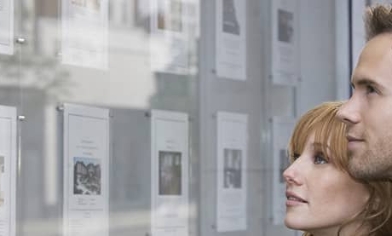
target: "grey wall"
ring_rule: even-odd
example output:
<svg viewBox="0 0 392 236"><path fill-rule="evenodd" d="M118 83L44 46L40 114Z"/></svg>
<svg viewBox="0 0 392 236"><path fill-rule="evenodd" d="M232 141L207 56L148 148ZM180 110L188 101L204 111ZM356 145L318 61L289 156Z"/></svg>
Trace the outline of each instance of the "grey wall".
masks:
<svg viewBox="0 0 392 236"><path fill-rule="evenodd" d="M336 58L336 27L340 22L335 21L335 1L299 0L299 17L300 33L299 40L300 82L296 88L273 85L269 77L269 66L271 59L270 43L271 44L270 28L271 1L247 0L247 42L248 76L247 81L243 82L232 81L219 78L214 74L215 62L215 42L215 1L201 1L201 29L200 54L200 155L201 160L200 175L201 197L200 201L201 221L200 227L201 235L261 235L265 236L286 235L299 235L300 232L289 230L283 226L273 226L271 213L272 197L271 125L270 118L274 116L293 116L297 117L312 107L324 101L337 99ZM248 206L248 230L230 233L218 233L215 228L216 220L216 123L214 115L218 110L238 112L249 114L249 123Z"/></svg>
<svg viewBox="0 0 392 236"><path fill-rule="evenodd" d="M344 13L347 1L331 0L298 0L299 10L300 82L296 88L273 85L269 76L271 57L271 2L276 0L247 0L247 81L235 81L217 77L215 73L215 0L196 0L200 5L200 38L192 38L191 44L198 44L197 53L191 55L196 73L187 75L179 75L152 72L149 64L148 27L126 25L122 28L110 27L110 34L114 42L122 45L109 47L111 69L107 72L61 65L55 53L48 56L59 68L67 72L69 85L59 84L59 91L33 90L22 86L23 76L17 73L24 72L35 80L43 79L30 71L41 67L30 66L27 62L34 61L41 56L40 48L45 49L47 38L58 44L57 34L59 18L56 6L48 7L33 4L48 2L43 0L27 4L20 0L17 5L17 33L37 41L22 46L18 45L14 61L8 62L8 57L0 55L0 65L14 73L15 85L12 89L1 84L0 104L16 106L19 113L27 117L26 121L19 123L19 142L21 168L18 173L17 226L19 235L55 235L61 233L62 199L49 206L45 201L45 174L45 151L50 142L44 139L47 126L45 115L48 104L70 102L106 107L111 110L110 215L111 235L147 235L150 225L151 172L150 167L150 121L146 112L152 109L174 110L190 114L190 135L189 197L193 216L189 219L191 236L276 236L291 236L300 234L284 227L273 225L271 211L272 199L271 116L292 116L297 117L310 108L324 101L345 98L347 94L341 85L347 86L345 79L348 73L345 58L347 58L345 35L347 23ZM238 112L248 114L247 218L247 231L220 233L216 232L217 170L217 128L216 111ZM55 176L58 183L57 196L61 199L62 177L61 141L54 145L60 154L56 157ZM47 8L54 12L42 17L40 11L35 12L42 22L53 23L52 28L44 24L39 29L30 27L30 22L38 22L34 14L34 6L43 11ZM125 51L127 46L115 32L126 35L140 43ZM132 99L147 101L143 106L134 107ZM148 23L148 16L141 15L139 21ZM56 71L48 71L48 78L56 77ZM61 116L55 122L61 128ZM142 5L143 1L129 1ZM59 94L63 89L68 95ZM21 15L24 10L30 14ZM56 100L49 96L55 94ZM57 135L61 137L60 128ZM26 8L22 11L21 4Z"/></svg>
<svg viewBox="0 0 392 236"><path fill-rule="evenodd" d="M335 78L336 74L335 53L335 1L322 1L300 0L300 44L301 52L300 57L301 67L301 75L302 81L300 87L298 98L298 113L301 114L310 108L323 101L336 99L336 82Z"/></svg>

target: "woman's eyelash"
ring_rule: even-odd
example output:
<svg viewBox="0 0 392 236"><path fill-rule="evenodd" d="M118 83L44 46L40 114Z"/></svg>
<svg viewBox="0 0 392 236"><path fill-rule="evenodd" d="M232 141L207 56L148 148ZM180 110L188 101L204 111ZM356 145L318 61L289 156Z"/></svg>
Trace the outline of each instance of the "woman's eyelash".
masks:
<svg viewBox="0 0 392 236"><path fill-rule="evenodd" d="M298 153L294 153L292 156L293 161L294 161L299 158L300 155Z"/></svg>
<svg viewBox="0 0 392 236"><path fill-rule="evenodd" d="M314 156L314 163L317 164L324 164L328 163L328 160L325 155L321 152L317 152Z"/></svg>

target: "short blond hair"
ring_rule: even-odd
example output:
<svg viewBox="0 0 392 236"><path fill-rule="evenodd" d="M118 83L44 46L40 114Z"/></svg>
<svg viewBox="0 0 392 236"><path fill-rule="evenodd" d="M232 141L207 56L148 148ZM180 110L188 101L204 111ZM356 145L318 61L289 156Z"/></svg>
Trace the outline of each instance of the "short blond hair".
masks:
<svg viewBox="0 0 392 236"><path fill-rule="evenodd" d="M375 4L375 5L368 7L367 8L365 12L364 19L366 35L366 40L368 41L372 39L374 37L381 34L388 33L392 33L392 5L390 4Z"/></svg>

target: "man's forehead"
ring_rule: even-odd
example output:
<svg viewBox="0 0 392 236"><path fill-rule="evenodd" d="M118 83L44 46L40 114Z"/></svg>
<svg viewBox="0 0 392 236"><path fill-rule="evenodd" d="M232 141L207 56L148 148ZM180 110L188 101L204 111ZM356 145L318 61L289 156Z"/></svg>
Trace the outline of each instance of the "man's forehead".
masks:
<svg viewBox="0 0 392 236"><path fill-rule="evenodd" d="M361 78L366 78L374 76L374 71L378 71L382 67L386 65L392 65L392 35L387 35L379 35L367 42L360 55L356 66L353 71L353 75L352 78L360 77ZM367 74L372 72L373 74Z"/></svg>
<svg viewBox="0 0 392 236"><path fill-rule="evenodd" d="M378 35L373 38L366 43L363 51L367 50L368 49L372 51L375 50L381 50L382 52L386 52L383 50L387 49L391 49L392 51L392 33L384 33L379 35Z"/></svg>

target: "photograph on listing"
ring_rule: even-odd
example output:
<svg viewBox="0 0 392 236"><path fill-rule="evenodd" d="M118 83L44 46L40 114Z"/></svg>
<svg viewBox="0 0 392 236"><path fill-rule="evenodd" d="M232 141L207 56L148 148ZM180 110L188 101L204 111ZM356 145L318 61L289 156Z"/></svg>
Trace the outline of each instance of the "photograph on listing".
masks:
<svg viewBox="0 0 392 236"><path fill-rule="evenodd" d="M74 195L101 195L101 165L100 160L91 158L75 157L74 158Z"/></svg>

